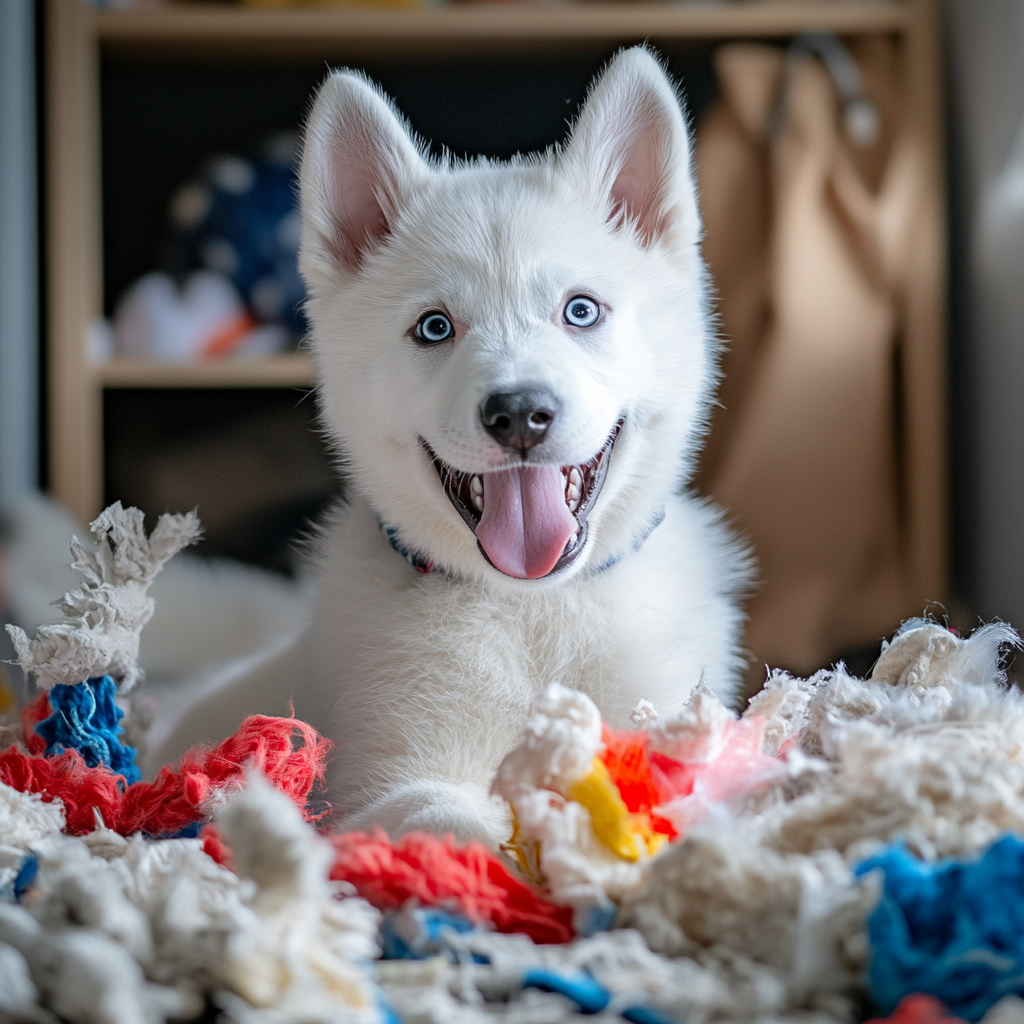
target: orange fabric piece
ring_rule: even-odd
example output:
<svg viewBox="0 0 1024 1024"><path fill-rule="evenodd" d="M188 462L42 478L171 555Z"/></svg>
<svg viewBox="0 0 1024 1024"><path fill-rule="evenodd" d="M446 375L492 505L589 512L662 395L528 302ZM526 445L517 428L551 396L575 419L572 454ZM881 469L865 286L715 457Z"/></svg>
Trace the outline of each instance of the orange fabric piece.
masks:
<svg viewBox="0 0 1024 1024"><path fill-rule="evenodd" d="M258 326L258 321L248 312L242 314L208 339L203 346L202 355L203 359L217 359L229 355L237 349L245 338Z"/></svg>
<svg viewBox="0 0 1024 1024"><path fill-rule="evenodd" d="M650 810L672 795L669 791L659 790L652 775L647 753L648 738L643 732L627 730L612 730L605 725L602 731L603 752L599 755L617 787L625 805L631 813Z"/></svg>

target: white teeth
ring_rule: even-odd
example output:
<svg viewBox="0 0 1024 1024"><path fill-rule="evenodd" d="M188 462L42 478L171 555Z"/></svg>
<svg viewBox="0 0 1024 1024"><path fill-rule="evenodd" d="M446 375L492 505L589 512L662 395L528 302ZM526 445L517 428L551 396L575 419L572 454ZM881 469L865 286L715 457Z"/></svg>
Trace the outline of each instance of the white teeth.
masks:
<svg viewBox="0 0 1024 1024"><path fill-rule="evenodd" d="M582 484L582 477L578 469L574 465L568 473L565 496L568 508L571 512L575 512L580 503Z"/></svg>
<svg viewBox="0 0 1024 1024"><path fill-rule="evenodd" d="M474 507L477 511L482 511L484 507L484 499L482 482L478 476L474 475L470 481L470 491L472 503Z"/></svg>

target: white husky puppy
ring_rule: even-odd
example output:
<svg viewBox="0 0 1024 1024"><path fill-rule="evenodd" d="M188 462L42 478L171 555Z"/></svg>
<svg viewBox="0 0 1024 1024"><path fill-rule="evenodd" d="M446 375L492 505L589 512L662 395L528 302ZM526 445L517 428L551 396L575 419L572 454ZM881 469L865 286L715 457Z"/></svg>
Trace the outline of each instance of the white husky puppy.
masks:
<svg viewBox="0 0 1024 1024"><path fill-rule="evenodd" d="M705 427L716 374L717 345L709 314L689 140L676 93L655 58L640 47L618 54L595 84L566 145L543 155L500 161L430 161L382 93L357 73L333 73L320 90L307 130L301 176L302 252L323 419L342 458L351 498L321 537L320 590L311 623L293 647L208 697L161 754L228 733L247 712L283 713L294 696L295 710L335 740L329 795L350 828L380 823L393 835L417 828L498 842L509 835L505 812L487 793L496 765L517 738L537 692L553 679L590 694L612 725L624 726L640 698L650 698L662 712L676 711L702 677L725 700L734 697L742 661L737 596L748 580L747 559L709 506L683 492Z"/></svg>

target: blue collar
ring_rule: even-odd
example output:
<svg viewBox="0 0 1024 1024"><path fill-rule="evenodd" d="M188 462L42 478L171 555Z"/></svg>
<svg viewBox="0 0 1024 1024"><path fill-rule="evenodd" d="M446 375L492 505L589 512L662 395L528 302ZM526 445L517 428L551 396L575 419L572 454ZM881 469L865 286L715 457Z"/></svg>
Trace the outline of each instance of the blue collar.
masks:
<svg viewBox="0 0 1024 1024"><path fill-rule="evenodd" d="M406 547L402 542L399 537L397 528L385 524L381 522L380 527L392 548L419 572L425 574L444 571L443 567L437 566L435 562L419 552Z"/></svg>
<svg viewBox="0 0 1024 1024"><path fill-rule="evenodd" d="M438 573L446 573L446 569L419 551L407 547L400 538L397 528L381 522L380 527L391 547L407 561L417 572L425 574ZM633 540L629 549L635 552L639 550L651 534L665 520L665 509L660 509ZM621 552L612 556L599 566L589 570L594 575L602 573L612 568L624 558L627 552Z"/></svg>

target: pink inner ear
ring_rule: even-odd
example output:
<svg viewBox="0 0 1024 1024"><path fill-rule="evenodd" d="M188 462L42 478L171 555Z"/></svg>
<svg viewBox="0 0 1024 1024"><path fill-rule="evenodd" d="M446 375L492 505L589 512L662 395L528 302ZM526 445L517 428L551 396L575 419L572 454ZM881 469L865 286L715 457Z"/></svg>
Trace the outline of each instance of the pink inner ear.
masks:
<svg viewBox="0 0 1024 1024"><path fill-rule="evenodd" d="M646 247L662 236L670 225L673 211L667 207L669 180L663 135L670 131L654 104L644 104L635 124L625 130L625 158L611 189L613 220L625 219L635 223L643 243Z"/></svg>
<svg viewBox="0 0 1024 1024"><path fill-rule="evenodd" d="M390 231L389 221L380 197L393 194L395 185L394 172L386 158L384 147L364 130L351 129L343 135L339 133L332 141L330 159L331 167L330 184L333 192L330 202L333 211L334 229L331 241L332 253L348 270L359 270L367 251L381 241Z"/></svg>

